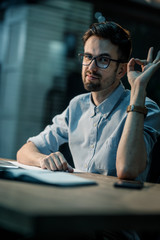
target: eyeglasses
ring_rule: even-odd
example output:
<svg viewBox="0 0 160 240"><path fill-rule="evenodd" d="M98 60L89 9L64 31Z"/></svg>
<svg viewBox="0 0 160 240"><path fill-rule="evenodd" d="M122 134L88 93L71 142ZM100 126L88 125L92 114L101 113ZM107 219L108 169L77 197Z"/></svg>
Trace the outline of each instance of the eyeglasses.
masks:
<svg viewBox="0 0 160 240"><path fill-rule="evenodd" d="M93 60L95 60L96 66L102 69L104 69L108 68L111 61L113 61L119 63L124 63L127 61L123 60L119 59L119 60L112 59L105 55L106 54L101 54L95 57L94 57L90 54L83 53L79 53L78 55L82 63L82 65L87 66L89 66Z"/></svg>

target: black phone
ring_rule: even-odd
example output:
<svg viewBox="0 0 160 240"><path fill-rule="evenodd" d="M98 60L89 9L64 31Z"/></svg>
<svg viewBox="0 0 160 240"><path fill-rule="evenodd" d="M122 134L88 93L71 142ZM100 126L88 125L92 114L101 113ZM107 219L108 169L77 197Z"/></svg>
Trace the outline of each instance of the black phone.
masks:
<svg viewBox="0 0 160 240"><path fill-rule="evenodd" d="M143 182L139 181L124 180L118 180L118 181L114 183L114 187L122 188L137 189L142 189L144 185Z"/></svg>

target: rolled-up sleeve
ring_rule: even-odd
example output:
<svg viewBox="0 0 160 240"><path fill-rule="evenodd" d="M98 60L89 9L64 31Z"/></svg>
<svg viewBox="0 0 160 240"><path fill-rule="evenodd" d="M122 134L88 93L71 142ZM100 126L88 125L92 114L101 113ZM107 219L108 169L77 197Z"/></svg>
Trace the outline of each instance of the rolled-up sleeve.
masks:
<svg viewBox="0 0 160 240"><path fill-rule="evenodd" d="M52 124L47 126L41 133L36 136L31 137L26 141L29 142L29 141L33 142L40 152L44 154L50 154L53 152L59 151L58 150L60 145L61 145L66 142L68 142L68 124L69 108L67 108L62 114L55 116L52 120Z"/></svg>

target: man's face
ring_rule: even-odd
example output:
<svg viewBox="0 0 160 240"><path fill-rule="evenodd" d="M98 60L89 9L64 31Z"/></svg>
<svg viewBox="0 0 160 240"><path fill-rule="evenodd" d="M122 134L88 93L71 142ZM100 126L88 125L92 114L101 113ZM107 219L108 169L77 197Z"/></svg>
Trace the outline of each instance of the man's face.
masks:
<svg viewBox="0 0 160 240"><path fill-rule="evenodd" d="M106 91L107 95L110 92L118 85L119 81L116 74L118 69L117 64L116 62L111 61L107 69L102 69L96 66L95 60L93 60L90 64L89 66L82 66L82 78L84 86L85 89L89 91L95 92L102 91ZM86 42L84 48L84 53L86 53L92 55L93 57L97 56L101 54L105 54L111 58L117 60L118 60L118 46L114 45L109 41L111 40L102 39L95 36L91 36Z"/></svg>

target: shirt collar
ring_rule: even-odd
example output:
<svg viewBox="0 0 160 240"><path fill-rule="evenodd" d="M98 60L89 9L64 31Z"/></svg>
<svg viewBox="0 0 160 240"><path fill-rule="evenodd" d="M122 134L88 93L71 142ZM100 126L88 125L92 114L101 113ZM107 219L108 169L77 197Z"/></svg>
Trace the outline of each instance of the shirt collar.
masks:
<svg viewBox="0 0 160 240"><path fill-rule="evenodd" d="M91 117L93 117L98 113L100 112L104 117L105 118L107 118L109 114L117 103L121 97L122 95L125 91L125 89L122 83L120 83L120 85L112 92L110 96L103 101L100 105L96 106L93 104L91 94L90 95L90 103Z"/></svg>

